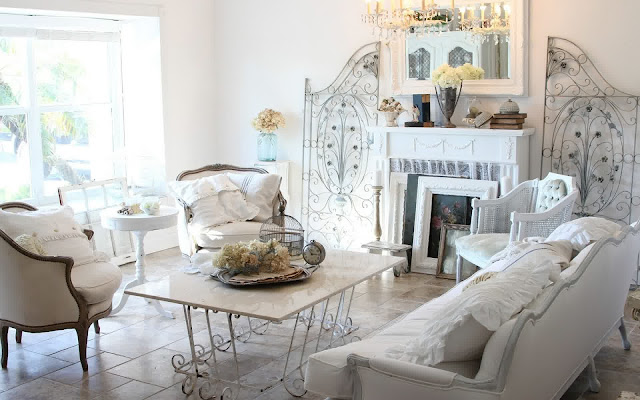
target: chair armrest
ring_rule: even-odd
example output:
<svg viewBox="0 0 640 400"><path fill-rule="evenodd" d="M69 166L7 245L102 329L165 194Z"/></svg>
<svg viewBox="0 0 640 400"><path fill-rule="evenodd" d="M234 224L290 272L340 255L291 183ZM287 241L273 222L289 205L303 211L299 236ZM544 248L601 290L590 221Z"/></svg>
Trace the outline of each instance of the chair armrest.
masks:
<svg viewBox="0 0 640 400"><path fill-rule="evenodd" d="M87 236L88 240L91 241L94 235L94 231L89 229L83 229L83 233Z"/></svg>
<svg viewBox="0 0 640 400"><path fill-rule="evenodd" d="M181 199L176 197L176 201L181 205L184 211L185 219L186 224L188 224L192 221L193 217L193 212L190 206L185 201Z"/></svg>
<svg viewBox="0 0 640 400"><path fill-rule="evenodd" d="M369 367L376 371L396 377L442 386L446 386L450 385L457 374L452 372L443 370L437 368L386 358L373 358L369 360Z"/></svg>
<svg viewBox="0 0 640 400"><path fill-rule="evenodd" d="M575 191L568 195L551 208L543 212L535 213L525 213L513 212L511 216L512 227L511 232L510 241L519 241L527 237L533 237L537 236L546 237L550 235L558 226L570 220L578 193L579 192Z"/></svg>

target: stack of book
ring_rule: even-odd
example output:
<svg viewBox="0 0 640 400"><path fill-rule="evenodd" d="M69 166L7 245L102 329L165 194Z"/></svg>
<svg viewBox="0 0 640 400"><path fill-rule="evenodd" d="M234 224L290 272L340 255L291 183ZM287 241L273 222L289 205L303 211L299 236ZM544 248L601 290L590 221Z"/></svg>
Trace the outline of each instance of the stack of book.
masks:
<svg viewBox="0 0 640 400"><path fill-rule="evenodd" d="M498 113L494 114L493 118L490 123L490 129L523 129L523 125L527 115L526 113L510 114L502 114Z"/></svg>

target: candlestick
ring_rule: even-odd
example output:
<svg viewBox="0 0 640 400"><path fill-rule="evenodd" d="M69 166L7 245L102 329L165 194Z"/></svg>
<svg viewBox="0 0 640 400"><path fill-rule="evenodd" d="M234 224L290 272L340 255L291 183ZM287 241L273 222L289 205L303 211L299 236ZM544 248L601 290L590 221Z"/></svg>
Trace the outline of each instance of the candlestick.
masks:
<svg viewBox="0 0 640 400"><path fill-rule="evenodd" d="M486 5L483 5L480 7L481 11L481 21L484 21L485 17L485 13Z"/></svg>
<svg viewBox="0 0 640 400"><path fill-rule="evenodd" d="M455 13L455 0L451 0L451 5L452 13Z"/></svg>
<svg viewBox="0 0 640 400"><path fill-rule="evenodd" d="M465 15L466 7L461 7L459 8L460 12L460 22L463 23L465 19Z"/></svg>
<svg viewBox="0 0 640 400"><path fill-rule="evenodd" d="M380 202L381 192L383 188L382 186L373 186L374 195L375 213L374 235L375 241L380 241L382 233L381 225L380 220Z"/></svg>
<svg viewBox="0 0 640 400"><path fill-rule="evenodd" d="M423 11L427 8L425 7L426 5L426 0L422 0L421 8Z"/></svg>
<svg viewBox="0 0 640 400"><path fill-rule="evenodd" d="M376 14L380 14L380 0L376 0Z"/></svg>
<svg viewBox="0 0 640 400"><path fill-rule="evenodd" d="M368 15L372 14L371 13L371 0L365 0L367 12Z"/></svg>

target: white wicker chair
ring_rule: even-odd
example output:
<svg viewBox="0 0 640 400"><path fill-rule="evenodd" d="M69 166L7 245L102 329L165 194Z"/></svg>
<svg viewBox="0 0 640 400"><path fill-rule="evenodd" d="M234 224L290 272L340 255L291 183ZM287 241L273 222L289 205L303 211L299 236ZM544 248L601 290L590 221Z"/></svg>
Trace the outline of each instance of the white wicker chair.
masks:
<svg viewBox="0 0 640 400"><path fill-rule="evenodd" d="M484 200L474 199L472 205L471 235L456 240L457 263L456 280L460 282L463 260L467 260L480 268L486 267L492 256L503 249L512 241L519 241L528 237L546 237L557 227L571 218L574 204L578 195L575 178L550 172L544 180L535 179L523 182L501 198Z"/></svg>

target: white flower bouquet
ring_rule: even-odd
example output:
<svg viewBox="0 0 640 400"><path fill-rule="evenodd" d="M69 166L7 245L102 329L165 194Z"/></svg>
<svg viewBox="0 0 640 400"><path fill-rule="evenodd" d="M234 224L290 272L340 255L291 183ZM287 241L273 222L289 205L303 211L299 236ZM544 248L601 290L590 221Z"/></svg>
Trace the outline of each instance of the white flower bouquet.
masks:
<svg viewBox="0 0 640 400"><path fill-rule="evenodd" d="M386 98L382 100L379 108L378 111L385 112L396 112L400 113L404 111L406 111L405 110L400 102L396 100L392 97L388 98Z"/></svg>
<svg viewBox="0 0 640 400"><path fill-rule="evenodd" d="M276 239L266 242L262 242L255 240L248 242L240 242L233 244L227 244L222 247L221 251L217 253L213 260L213 266L230 271L234 275L254 275L263 272L281 272L290 266L290 256L287 248L281 245Z"/></svg>
<svg viewBox="0 0 640 400"><path fill-rule="evenodd" d="M257 117L252 120L252 126L257 130L262 133L272 133L278 129L285 127L285 120L283 116L280 112L267 108L260 112Z"/></svg>
<svg viewBox="0 0 640 400"><path fill-rule="evenodd" d="M456 68L452 67L448 64L445 63L439 67L433 72L432 79L433 84L443 88L456 88L461 85L463 80L478 80L484 78L484 70L479 67L475 67L468 63L465 64Z"/></svg>

